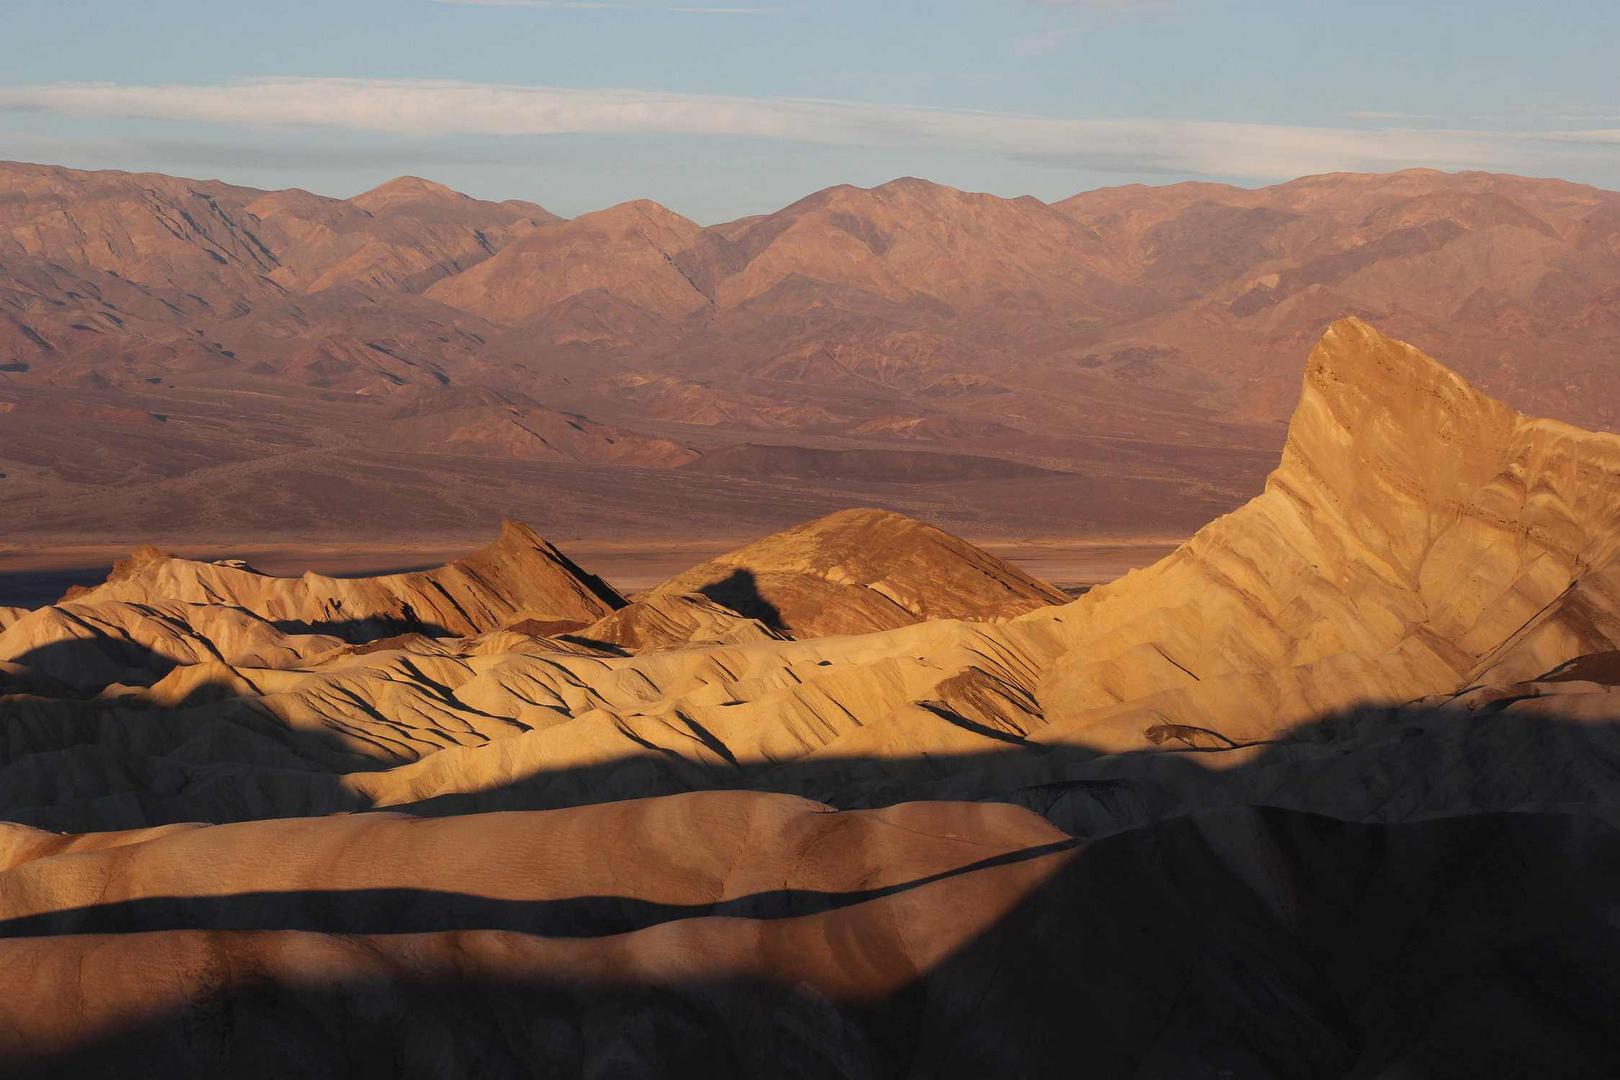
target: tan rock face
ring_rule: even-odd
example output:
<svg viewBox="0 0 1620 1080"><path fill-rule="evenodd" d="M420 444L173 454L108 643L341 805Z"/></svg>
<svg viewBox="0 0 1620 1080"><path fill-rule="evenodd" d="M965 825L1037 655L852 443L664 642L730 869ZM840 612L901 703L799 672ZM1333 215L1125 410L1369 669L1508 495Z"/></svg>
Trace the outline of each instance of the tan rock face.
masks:
<svg viewBox="0 0 1620 1080"><path fill-rule="evenodd" d="M1228 734L1251 739L1310 715L1366 698L1405 699L1462 687L1481 665L1513 681L1528 679L1573 656L1605 648L1616 628L1605 594L1613 548L1620 440L1516 415L1410 347L1383 337L1364 323L1350 319L1334 325L1312 355L1282 461L1260 498L1208 527L1168 560L1087 595L1073 607L1074 645L1043 678L1039 694L1053 727L1078 737L1122 726L1144 698L1172 718L1236 725ZM1163 677L1143 683L1144 644L1162 659Z"/></svg>

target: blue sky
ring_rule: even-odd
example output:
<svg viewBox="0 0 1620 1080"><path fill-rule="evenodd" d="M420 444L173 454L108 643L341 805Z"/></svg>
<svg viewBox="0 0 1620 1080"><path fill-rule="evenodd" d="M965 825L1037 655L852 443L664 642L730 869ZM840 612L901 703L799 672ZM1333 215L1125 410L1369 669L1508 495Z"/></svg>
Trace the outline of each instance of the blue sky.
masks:
<svg viewBox="0 0 1620 1080"><path fill-rule="evenodd" d="M706 223L769 210L832 183L872 184L911 174L966 188L1052 199L1104 184L1201 178L1260 184L1312 172L1421 165L1553 175L1620 188L1620 5L1609 0L1306 3L1277 0L903 0L879 3L795 0L606 0L584 3L501 0L281 0L274 5L195 0L2 0L6 64L0 75L0 158L144 169L348 196L402 172L425 175L481 197L524 197L566 215L646 196Z"/></svg>

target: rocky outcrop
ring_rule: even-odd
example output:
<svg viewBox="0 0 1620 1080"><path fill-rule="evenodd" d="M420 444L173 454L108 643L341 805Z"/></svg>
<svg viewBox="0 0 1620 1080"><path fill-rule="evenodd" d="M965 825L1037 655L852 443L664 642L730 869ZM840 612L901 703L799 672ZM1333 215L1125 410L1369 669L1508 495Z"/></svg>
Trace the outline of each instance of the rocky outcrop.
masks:
<svg viewBox="0 0 1620 1080"><path fill-rule="evenodd" d="M1576 656L1612 647L1619 633L1611 583L1620 516L1620 438L1520 416L1411 347L1383 336L1362 321L1336 322L1311 355L1281 464L1259 498L1207 527L1163 562L1095 590L1062 613L1068 647L1043 675L1036 693L1052 726L1042 736L1130 744L1155 717L1217 728L1235 740L1267 737L1311 716L1364 700L1401 701L1464 687L1487 673L1494 680L1524 680Z"/></svg>
<svg viewBox="0 0 1620 1080"><path fill-rule="evenodd" d="M507 520L495 542L473 554L433 570L365 578L335 578L309 573L295 579L262 575L245 566L180 559L151 548L142 549L117 566L106 584L69 596L75 603L98 605L113 601L148 603L167 600L238 607L283 626L324 632L358 641L409 631L455 636L477 634L527 619L558 625L583 626L624 605L624 599L602 580L584 571L526 525Z"/></svg>

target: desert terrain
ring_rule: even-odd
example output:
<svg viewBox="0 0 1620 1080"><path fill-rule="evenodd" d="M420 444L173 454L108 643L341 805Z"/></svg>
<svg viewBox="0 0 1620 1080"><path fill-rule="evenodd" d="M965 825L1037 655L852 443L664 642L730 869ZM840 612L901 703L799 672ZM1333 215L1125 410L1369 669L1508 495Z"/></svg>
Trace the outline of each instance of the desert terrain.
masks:
<svg viewBox="0 0 1620 1080"><path fill-rule="evenodd" d="M3 555L18 573L93 540L104 548L84 568L144 542L204 554L289 552L279 568L341 572L418 565L470 549L510 515L579 550L687 545L707 556L852 505L877 506L931 521L977 543L1020 545L1176 544L1257 492L1282 446L1302 358L1332 319L1355 314L1439 357L1487 391L1532 412L1603 430L1616 425L1620 195L1584 185L1484 173L1332 174L1254 190L1206 183L1107 188L1051 203L970 193L916 179L818 191L774 213L703 227L645 199L562 220L534 200L482 201L410 176L347 199L174 177L0 164L0 490L7 508ZM629 586L648 587L679 567L664 560ZM1050 575L1069 585L1100 576L1057 564Z"/></svg>
<svg viewBox="0 0 1620 1080"><path fill-rule="evenodd" d="M669 372L696 340L742 342L745 323L704 330L704 319L851 320L853 336L888 332L897 310L984 333L1062 307L1072 347L1131 308L1131 237L1183 250L1187 294L1221 279L1225 295L1141 318L1132 334L1186 333L1162 386L1095 372L1066 381L1056 336L1024 356L996 411L940 406L940 414L1029 420L1028 440L965 435L921 462L795 421L780 442L718 446L584 410L562 426L618 460L524 460L513 428L427 406L370 456L339 444L208 465L203 444L120 438L112 415L100 467L140 470L150 443L171 478L126 486L25 444L29 484L11 549L83 533L96 514L164 506L155 489L217 492L194 519L116 518L152 535L49 603L0 607L0 959L0 1061L9 1075L1057 1075L1201 1077L1610 1075L1620 1053L1615 1027L1620 789L1620 436L1522 413L1504 387L1600 427L1607 402L1555 387L1587 377L1553 345L1513 362L1521 318L1601 343L1606 305L1574 286L1469 301L1500 316L1491 336L1453 331L1457 367L1359 316L1324 320L1282 375L1283 325L1381 280L1392 306L1441 302L1389 279L1403 261L1499 257L1541 260L1604 266L1604 193L1495 178L1403 175L1319 180L1256 193L1126 190L1053 208L918 187L817 195L770 221L700 229L640 204L581 226L523 204L469 209L493 252L454 243L467 218L449 217L430 254L310 196L209 189L215 276L271 294L272 324L359 279L380 306L429 302L541 336L624 324L664 337ZM348 460L379 482L414 452L444 504L382 544L383 520L290 536L306 519L275 520L278 468ZM405 367L368 359L402 381L319 389L278 368L230 437L271 442L285 429L250 410L417 408ZM410 543L491 491L453 482L480 462L512 483L537 476L544 515L513 512L453 558L417 564ZM209 344L181 349L151 310L151 353L120 353L130 378L208 382ZM1256 251L1294 259L1342 211L1374 253L1249 278ZM658 571L635 583L605 567L642 541L606 531L644 489L659 520ZM941 201L972 224L929 228L998 279L945 274L903 226ZM255 483L265 492L262 546L228 553L207 531ZM1236 255L1191 260L1163 224L1189 205L1223 223ZM157 393L72 373L69 357L21 373L93 396ZM1272 346L1236 351L1222 327L1263 313L1279 330ZM1098 258L1048 293L1052 264L1090 243ZM277 554L349 573L269 573L253 560ZM361 207L370 214L440 192L395 185ZM798 358L798 371L860 362L857 350ZM960 522L993 521L997 550L965 540ZM1053 432L1082 414L1096 420L1061 454ZM1220 349L1228 393L1194 389ZM195 390L197 422L237 391ZM1292 386L1287 424L1270 426L1283 380ZM593 274L556 273L585 244ZM98 547L56 556L99 568ZM1108 489L1118 503L1065 517ZM402 399L376 407L322 394Z"/></svg>

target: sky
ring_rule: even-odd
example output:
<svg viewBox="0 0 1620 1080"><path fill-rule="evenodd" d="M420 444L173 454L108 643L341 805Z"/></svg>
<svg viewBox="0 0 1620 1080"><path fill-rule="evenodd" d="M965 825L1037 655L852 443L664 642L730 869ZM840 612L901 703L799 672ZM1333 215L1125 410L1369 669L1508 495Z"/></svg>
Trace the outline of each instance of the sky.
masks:
<svg viewBox="0 0 1620 1080"><path fill-rule="evenodd" d="M274 4L185 0L0 0L0 159L161 172L348 197L400 174L422 175L482 198L526 198L568 216L635 198L651 198L705 224L770 211L834 183L868 186L908 174L967 189L1053 200L1103 185L1200 179L1259 185L1319 172L1428 166L1554 176L1620 189L1620 3L1608 0L1426 2L1422 0L612 0L279 0Z"/></svg>

